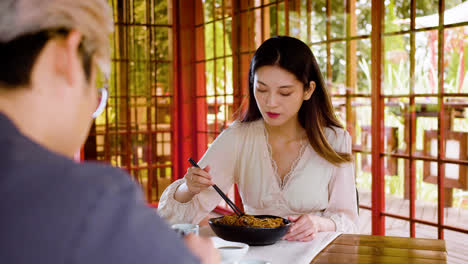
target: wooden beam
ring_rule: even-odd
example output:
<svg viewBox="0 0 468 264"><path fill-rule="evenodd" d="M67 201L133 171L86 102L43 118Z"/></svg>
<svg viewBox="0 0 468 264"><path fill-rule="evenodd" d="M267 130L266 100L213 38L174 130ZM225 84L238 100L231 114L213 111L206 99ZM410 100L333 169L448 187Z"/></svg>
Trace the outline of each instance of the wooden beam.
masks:
<svg viewBox="0 0 468 264"><path fill-rule="evenodd" d="M177 124L175 125L176 133L176 137L174 141L177 145L177 150L174 156L174 169L173 180L183 177L184 173L189 166L187 159L196 154L196 119L195 90L193 86L196 78L195 63L195 1L190 1L176 0L176 26L175 34L177 55L174 63L178 64L175 74L176 83L174 97L174 101L176 105L173 116Z"/></svg>
<svg viewBox="0 0 468 264"><path fill-rule="evenodd" d="M383 1L379 0L372 0L372 22L371 45L371 59L372 70L371 74L372 82L371 102L372 108L372 122L371 126L372 136L372 235L385 235L385 217L381 214L385 207L385 195L384 160L381 155L384 151L384 100L381 95L382 89L382 55L383 43L382 36L384 13Z"/></svg>
<svg viewBox="0 0 468 264"><path fill-rule="evenodd" d="M439 100L438 133L438 144L439 148L438 155L438 160L445 158L445 129L446 129L444 120L445 116L444 97L444 46L445 42L444 31L445 30L443 26L444 20L445 4L445 0L439 0L439 17L438 40L438 66L439 88ZM438 239L444 239L444 229L440 226L444 225L444 211L445 195L444 186L445 168L445 164L441 162L438 162L438 186L438 234Z"/></svg>

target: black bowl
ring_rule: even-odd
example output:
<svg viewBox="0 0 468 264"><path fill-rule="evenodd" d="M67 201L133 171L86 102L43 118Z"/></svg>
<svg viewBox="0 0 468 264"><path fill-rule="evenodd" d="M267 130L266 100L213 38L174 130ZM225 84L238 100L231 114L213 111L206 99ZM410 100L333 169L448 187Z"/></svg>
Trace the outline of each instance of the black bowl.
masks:
<svg viewBox="0 0 468 264"><path fill-rule="evenodd" d="M209 219L209 223L212 229L216 235L225 240L245 243L252 246L267 245L273 244L283 237L288 231L292 223L288 220L283 218L284 225L276 228L251 227L245 226L236 226L217 223L215 221L223 217L218 217ZM255 215L255 217L260 218L281 218L281 217L269 215Z"/></svg>

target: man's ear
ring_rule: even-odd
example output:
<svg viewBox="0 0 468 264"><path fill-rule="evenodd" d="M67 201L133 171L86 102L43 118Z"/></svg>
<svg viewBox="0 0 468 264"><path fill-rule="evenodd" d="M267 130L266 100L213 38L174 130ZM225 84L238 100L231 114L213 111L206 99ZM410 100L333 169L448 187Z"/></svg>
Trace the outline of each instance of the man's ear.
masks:
<svg viewBox="0 0 468 264"><path fill-rule="evenodd" d="M305 101L310 99L312 95L315 90L316 86L316 83L314 81L310 81L309 84L309 86L307 90L305 90L304 95L303 101L304 99Z"/></svg>
<svg viewBox="0 0 468 264"><path fill-rule="evenodd" d="M61 39L56 42L57 46L56 58L55 59L56 70L65 80L69 86L73 86L83 78L83 69L79 47L81 43L82 39L82 34L76 30L72 30L64 39Z"/></svg>

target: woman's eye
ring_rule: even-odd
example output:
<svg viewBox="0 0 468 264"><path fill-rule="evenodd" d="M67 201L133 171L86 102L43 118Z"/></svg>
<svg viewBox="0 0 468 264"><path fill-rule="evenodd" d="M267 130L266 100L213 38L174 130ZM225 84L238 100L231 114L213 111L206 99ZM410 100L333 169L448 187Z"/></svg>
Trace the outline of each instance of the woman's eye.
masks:
<svg viewBox="0 0 468 264"><path fill-rule="evenodd" d="M257 89L257 92L262 93L268 92L266 91L268 90Z"/></svg>
<svg viewBox="0 0 468 264"><path fill-rule="evenodd" d="M290 93L281 93L281 96L289 96L292 94Z"/></svg>

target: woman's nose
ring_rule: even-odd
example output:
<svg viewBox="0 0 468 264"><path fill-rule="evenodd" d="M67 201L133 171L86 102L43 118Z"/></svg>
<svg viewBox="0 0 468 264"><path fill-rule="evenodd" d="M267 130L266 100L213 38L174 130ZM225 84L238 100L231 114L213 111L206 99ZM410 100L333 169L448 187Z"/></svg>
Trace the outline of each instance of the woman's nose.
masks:
<svg viewBox="0 0 468 264"><path fill-rule="evenodd" d="M271 93L267 95L266 101L266 105L270 107L276 106L277 104L277 96L275 94Z"/></svg>

